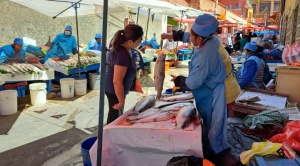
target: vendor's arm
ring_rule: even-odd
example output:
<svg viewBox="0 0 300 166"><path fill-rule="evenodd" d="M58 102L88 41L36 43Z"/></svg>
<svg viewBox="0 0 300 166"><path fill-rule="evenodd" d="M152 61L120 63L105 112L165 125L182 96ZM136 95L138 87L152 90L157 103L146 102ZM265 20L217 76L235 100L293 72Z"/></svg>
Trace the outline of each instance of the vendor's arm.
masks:
<svg viewBox="0 0 300 166"><path fill-rule="evenodd" d="M26 51L23 49L21 49L20 52L21 58L21 62L23 62L23 64L26 60Z"/></svg>
<svg viewBox="0 0 300 166"><path fill-rule="evenodd" d="M4 63L5 61L6 63L7 57L3 49L1 47L0 50L0 64Z"/></svg>
<svg viewBox="0 0 300 166"><path fill-rule="evenodd" d="M58 34L53 41L52 41L50 49L53 45L57 44L62 36L62 34Z"/></svg>
<svg viewBox="0 0 300 166"><path fill-rule="evenodd" d="M72 53L74 54L78 53L77 47L77 43L75 37L74 36L70 36L72 37Z"/></svg>
<svg viewBox="0 0 300 166"><path fill-rule="evenodd" d="M174 41L182 41L184 43L190 43L190 38L189 40L190 36L190 33L185 31L180 30L178 31L173 30L173 37Z"/></svg>
<svg viewBox="0 0 300 166"><path fill-rule="evenodd" d="M251 83L255 76L257 69L257 65L255 61L253 60L249 60L244 63L244 69L242 73L241 72L238 78L238 83L242 89L243 88L246 87Z"/></svg>
<svg viewBox="0 0 300 166"><path fill-rule="evenodd" d="M119 110L120 109L124 106L125 102L124 88L123 81L125 75L127 70L127 67L118 65L114 65L114 71L113 82L116 96L117 96L119 103L118 103L114 106L114 110L115 109Z"/></svg>
<svg viewBox="0 0 300 166"><path fill-rule="evenodd" d="M188 88L192 89L196 89L200 87L205 81L206 80L209 73L209 69L208 58L203 58L205 59L199 59L195 61L191 62L193 61L189 62L193 64L190 64L190 72L185 82Z"/></svg>

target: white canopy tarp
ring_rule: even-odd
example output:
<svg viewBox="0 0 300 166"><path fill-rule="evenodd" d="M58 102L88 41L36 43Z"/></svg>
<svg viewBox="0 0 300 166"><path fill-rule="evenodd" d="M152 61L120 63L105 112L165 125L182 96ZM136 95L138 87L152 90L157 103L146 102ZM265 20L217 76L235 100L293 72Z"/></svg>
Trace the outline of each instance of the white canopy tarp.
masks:
<svg viewBox="0 0 300 166"><path fill-rule="evenodd" d="M173 16L181 16L183 10L187 15L196 15L196 16L201 14L206 13L195 9L183 6L177 5L161 0L108 0L108 13L122 12L132 8L151 9L151 13L159 13L168 15ZM74 3L78 2L80 0L66 0L59 2L61 0L55 0L51 1L47 0L11 0L11 1L19 4L46 15L51 17L55 16L69 7ZM84 15L88 15L101 14L103 11L103 0L82 0L78 9L78 16ZM68 17L75 16L74 8L70 8L64 12L57 17Z"/></svg>

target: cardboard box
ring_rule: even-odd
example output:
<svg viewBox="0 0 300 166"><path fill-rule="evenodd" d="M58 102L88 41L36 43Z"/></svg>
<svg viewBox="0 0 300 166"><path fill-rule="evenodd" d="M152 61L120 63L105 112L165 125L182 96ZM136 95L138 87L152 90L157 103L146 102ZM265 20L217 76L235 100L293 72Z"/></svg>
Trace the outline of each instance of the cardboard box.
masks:
<svg viewBox="0 0 300 166"><path fill-rule="evenodd" d="M286 94L288 95L288 99L289 101L293 101L298 103L299 106L300 102L300 67L288 66L278 66L276 69L277 73L276 80L276 92Z"/></svg>

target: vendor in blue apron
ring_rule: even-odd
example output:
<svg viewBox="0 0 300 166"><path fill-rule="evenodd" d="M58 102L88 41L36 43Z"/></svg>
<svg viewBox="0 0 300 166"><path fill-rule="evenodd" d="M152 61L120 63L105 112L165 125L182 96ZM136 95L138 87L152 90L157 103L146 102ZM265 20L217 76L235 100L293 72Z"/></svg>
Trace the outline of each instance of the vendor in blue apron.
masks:
<svg viewBox="0 0 300 166"><path fill-rule="evenodd" d="M266 88L264 82L264 69L266 64L257 52L257 50L258 46L256 42L252 41L246 44L244 48L245 49L245 53L243 53L243 56L245 56L247 60L243 63L241 69L238 71L237 76L238 84L239 84L241 88L251 88L264 89Z"/></svg>
<svg viewBox="0 0 300 166"><path fill-rule="evenodd" d="M21 62L25 62L26 57L26 53L24 49L22 48L23 46L23 40L20 38L16 38L14 41L14 43L9 45L6 45L0 48L0 64L3 63L10 62L14 62L18 63Z"/></svg>
<svg viewBox="0 0 300 166"><path fill-rule="evenodd" d="M69 25L68 24L65 28L65 29L64 33L58 34L51 44L52 44L50 49L46 54L44 62L45 62L50 58L54 58L59 56L60 55L66 55L71 53L74 54L78 53L76 40L74 36L72 34L72 27Z"/></svg>
<svg viewBox="0 0 300 166"><path fill-rule="evenodd" d="M227 113L224 81L226 77L226 70L222 59L219 52L220 41L214 34L218 28L219 22L214 16L208 14L204 14L197 17L191 28L190 36L190 40L195 47L194 52L189 63L189 74L187 77L181 76L172 76L175 86L190 88L195 98L195 105L203 121L203 133L202 131L204 157L212 161L217 165L228 166L235 165L240 161L230 154L230 146L227 137Z"/></svg>
<svg viewBox="0 0 300 166"><path fill-rule="evenodd" d="M102 35L99 33L98 32L95 36L95 39L93 39L89 42L88 46L88 50L96 50L101 51L102 49Z"/></svg>

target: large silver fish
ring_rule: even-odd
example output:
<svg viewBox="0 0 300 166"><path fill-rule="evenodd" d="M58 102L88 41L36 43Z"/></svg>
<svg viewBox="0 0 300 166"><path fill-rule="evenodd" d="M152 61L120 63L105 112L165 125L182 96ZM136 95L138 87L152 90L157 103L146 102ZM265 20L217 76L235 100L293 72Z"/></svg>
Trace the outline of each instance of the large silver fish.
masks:
<svg viewBox="0 0 300 166"><path fill-rule="evenodd" d="M157 99L160 99L162 95L163 86L164 82L165 74L165 63L166 55L162 53L161 52L158 56L158 57L155 64L154 73L154 81L155 89L157 92Z"/></svg>
<svg viewBox="0 0 300 166"><path fill-rule="evenodd" d="M151 95L145 97L137 103L136 104L134 107L133 112L137 114L138 114L149 108L150 108L154 105L155 101L155 97Z"/></svg>
<svg viewBox="0 0 300 166"><path fill-rule="evenodd" d="M151 116L145 117L147 118L140 119L134 122L135 123L142 123L155 122L166 121L174 117L175 115L174 113L168 112L160 112Z"/></svg>
<svg viewBox="0 0 300 166"><path fill-rule="evenodd" d="M160 108L160 111L164 111L162 112L167 111L179 111L182 107L187 106L193 106L193 103L186 102L184 103L178 103L174 104L164 107Z"/></svg>
<svg viewBox="0 0 300 166"><path fill-rule="evenodd" d="M174 101L170 101L172 102L165 101L157 100L154 105L153 107L156 108L160 108L171 105L178 103L188 102L192 103L194 101L192 100L188 100Z"/></svg>
<svg viewBox="0 0 300 166"><path fill-rule="evenodd" d="M171 96L165 97L160 100L164 101L177 101L188 100L194 98L193 94L187 93L181 93L183 94Z"/></svg>
<svg viewBox="0 0 300 166"><path fill-rule="evenodd" d="M198 113L195 108L194 106L185 106L181 108L178 113L176 117L176 129L183 129L189 125L192 120L197 118L198 114Z"/></svg>
<svg viewBox="0 0 300 166"><path fill-rule="evenodd" d="M150 108L148 109L143 112L142 112L139 114L135 116L131 117L125 120L128 122L131 122L141 119L151 116L152 116L160 112L160 110L158 109L152 108Z"/></svg>

